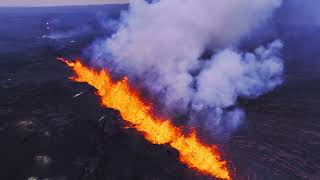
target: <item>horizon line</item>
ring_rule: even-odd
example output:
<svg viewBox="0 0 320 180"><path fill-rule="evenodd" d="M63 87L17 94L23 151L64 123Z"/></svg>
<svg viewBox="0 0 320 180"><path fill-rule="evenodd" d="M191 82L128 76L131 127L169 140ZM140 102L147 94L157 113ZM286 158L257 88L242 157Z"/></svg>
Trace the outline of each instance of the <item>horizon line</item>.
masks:
<svg viewBox="0 0 320 180"><path fill-rule="evenodd" d="M122 1L123 2L119 1L121 2L117 2L107 3L109 2L101 3L96 3L80 4L50 4L34 5L1 5L0 3L0 8L25 8L42 7L56 7L73 6L91 6L108 5L114 5L129 4L129 3L127 0L126 2Z"/></svg>

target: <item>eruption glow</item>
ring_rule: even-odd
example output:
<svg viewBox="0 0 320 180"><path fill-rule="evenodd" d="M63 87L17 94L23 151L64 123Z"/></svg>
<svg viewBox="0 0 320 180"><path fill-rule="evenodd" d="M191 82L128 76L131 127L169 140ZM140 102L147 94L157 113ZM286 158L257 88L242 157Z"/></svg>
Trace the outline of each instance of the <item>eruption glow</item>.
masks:
<svg viewBox="0 0 320 180"><path fill-rule="evenodd" d="M103 70L99 72L85 66L78 60L74 62L62 59L58 59L64 62L75 72L76 76L71 78L73 80L77 82L85 82L97 89L97 95L99 95L103 106L115 109L119 111L124 120L128 121L136 130L144 134L145 138L153 144L167 144L179 151L179 159L189 167L196 170L220 179L231 179L230 173L227 167L227 163L221 159L221 155L218 151L216 146L210 146L202 144L194 131L188 135L183 133L181 128L174 126L169 119L164 119L156 116L152 111L152 106L145 103L133 89L129 87L128 78L124 78L120 81L114 82L107 71Z"/></svg>

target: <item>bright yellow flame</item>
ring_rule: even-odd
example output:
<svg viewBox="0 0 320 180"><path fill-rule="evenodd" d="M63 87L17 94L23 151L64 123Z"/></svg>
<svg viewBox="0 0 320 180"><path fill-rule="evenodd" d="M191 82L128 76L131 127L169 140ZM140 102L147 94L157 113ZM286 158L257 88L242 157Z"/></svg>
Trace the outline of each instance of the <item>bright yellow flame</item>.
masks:
<svg viewBox="0 0 320 180"><path fill-rule="evenodd" d="M200 142L194 131L188 136L183 134L181 128L176 127L171 123L169 119L163 119L156 116L152 113L151 107L142 101L138 94L129 87L128 81L127 77L117 82L113 82L108 72L103 70L98 72L85 66L78 60L74 62L67 61L63 59L59 59L66 63L76 74L77 76L71 79L77 82L85 82L97 89L97 93L100 97L103 106L119 110L122 117L131 124L132 127L136 128L139 132L143 133L146 139L152 143L157 144L167 144L179 151L179 159L189 167L197 170L201 172L218 178L227 180L231 179L230 174L226 166L226 162L222 160L216 146L208 146Z"/></svg>

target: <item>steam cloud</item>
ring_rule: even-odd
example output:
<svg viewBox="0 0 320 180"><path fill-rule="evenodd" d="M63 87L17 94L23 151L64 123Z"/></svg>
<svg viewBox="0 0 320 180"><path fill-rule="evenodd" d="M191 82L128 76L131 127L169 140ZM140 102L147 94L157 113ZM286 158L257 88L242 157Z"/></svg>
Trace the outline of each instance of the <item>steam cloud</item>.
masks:
<svg viewBox="0 0 320 180"><path fill-rule="evenodd" d="M112 67L114 71L120 72L143 81L144 85L152 95L157 96L168 112L173 109L190 115L192 120L188 123L202 124L205 129L211 129L217 133L234 129L240 124L244 116L243 110L236 108L226 111L225 108L235 105L238 97L254 98L269 91L282 83L283 62L279 56L279 52L283 46L281 41L277 40L264 47L258 47L252 52L240 52L236 47L242 38L248 36L250 32L263 23L272 15L273 10L281 5L281 0L229 0L225 1L217 0L162 0L149 3L143 0L131 0L129 11L122 16L121 22L116 33L106 40L94 46L95 50L93 59L102 61ZM211 57L203 58L203 53L208 50L214 52Z"/></svg>

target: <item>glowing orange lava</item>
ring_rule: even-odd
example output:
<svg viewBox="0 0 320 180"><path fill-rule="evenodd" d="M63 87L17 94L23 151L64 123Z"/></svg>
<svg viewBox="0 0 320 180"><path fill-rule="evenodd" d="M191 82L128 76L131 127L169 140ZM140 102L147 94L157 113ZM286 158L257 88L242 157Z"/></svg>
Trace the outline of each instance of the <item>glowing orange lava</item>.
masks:
<svg viewBox="0 0 320 180"><path fill-rule="evenodd" d="M119 111L123 119L127 121L138 131L144 134L145 138L153 144L167 144L179 151L179 159L189 167L217 178L229 180L231 177L226 165L226 162L222 160L216 146L208 146L200 142L194 131L189 135L185 135L182 131L182 129L173 125L169 119L163 119L153 114L152 108L142 101L139 95L129 87L128 79L124 77L121 81L114 82L107 71L102 70L99 72L84 65L78 60L75 62L68 61L60 58L60 60L64 62L75 72L76 76L71 78L73 80L77 82L85 82L97 89L97 93L101 99L102 105Z"/></svg>

